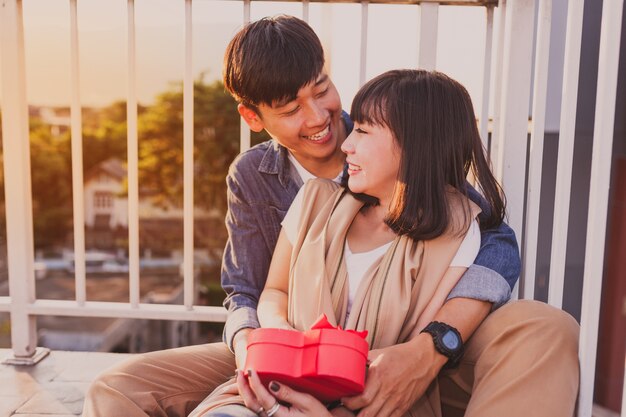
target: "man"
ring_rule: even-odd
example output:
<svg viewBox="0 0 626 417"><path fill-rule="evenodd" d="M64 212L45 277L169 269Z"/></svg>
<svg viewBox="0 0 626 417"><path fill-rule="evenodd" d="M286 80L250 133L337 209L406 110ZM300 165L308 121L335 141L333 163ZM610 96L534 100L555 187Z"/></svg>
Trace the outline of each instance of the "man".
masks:
<svg viewBox="0 0 626 417"><path fill-rule="evenodd" d="M237 33L227 48L224 63L224 85L239 103L238 111L253 131L266 131L273 139L244 152L233 162L227 179L229 208L226 220L229 235L222 266L222 284L227 294L225 304L229 312L224 333L224 344L212 344L141 355L105 373L92 386L86 400L85 415L166 416L184 416L219 384L232 377L235 367L244 367L246 341L250 331L259 326L255 308L263 287L282 220L298 190L308 179L316 177L341 180L345 159L340 147L353 125L342 109L338 93L324 68L323 52L319 39L306 23L294 17L281 16L253 22ZM535 302L514 302L500 308L508 299L519 274L520 262L514 234L506 224L481 233L481 249L474 263L463 276L435 318L440 325L433 325L407 343L371 352L366 388L362 395L342 400L346 408L359 411L358 416L379 416L402 415L438 378L444 413L483 417L504 415L571 416L578 388L577 323L563 312ZM239 406L228 406L209 415L249 416L251 411ZM445 342L451 336L457 345L465 344L465 351ZM481 197L473 190L469 190L470 198L480 204ZM451 369L440 372L447 363Z"/></svg>

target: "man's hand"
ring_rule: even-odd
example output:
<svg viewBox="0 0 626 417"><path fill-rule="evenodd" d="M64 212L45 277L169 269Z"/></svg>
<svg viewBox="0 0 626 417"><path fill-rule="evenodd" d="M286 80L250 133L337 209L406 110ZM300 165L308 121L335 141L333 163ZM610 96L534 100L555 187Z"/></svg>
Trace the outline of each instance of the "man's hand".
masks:
<svg viewBox="0 0 626 417"><path fill-rule="evenodd" d="M233 348L235 355L237 369L244 369L247 355L247 346L248 336L253 329L247 328L243 328L236 333L233 339Z"/></svg>
<svg viewBox="0 0 626 417"><path fill-rule="evenodd" d="M360 410L357 417L379 417L400 416L406 413L416 400L421 397L448 359L436 351L431 336L427 334L420 334L409 342L384 348L370 351L369 356L370 362L364 392L358 396L342 399L343 405L352 410Z"/></svg>

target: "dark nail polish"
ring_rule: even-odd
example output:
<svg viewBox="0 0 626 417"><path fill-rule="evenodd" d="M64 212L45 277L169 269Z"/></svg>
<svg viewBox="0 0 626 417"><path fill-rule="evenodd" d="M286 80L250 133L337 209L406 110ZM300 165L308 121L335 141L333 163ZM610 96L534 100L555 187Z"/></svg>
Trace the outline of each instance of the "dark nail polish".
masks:
<svg viewBox="0 0 626 417"><path fill-rule="evenodd" d="M252 377L252 370L250 369L247 370L247 375L248 377Z"/></svg>
<svg viewBox="0 0 626 417"><path fill-rule="evenodd" d="M269 386L270 390L274 392L278 392L280 388L280 386L277 382L273 381L272 381Z"/></svg>

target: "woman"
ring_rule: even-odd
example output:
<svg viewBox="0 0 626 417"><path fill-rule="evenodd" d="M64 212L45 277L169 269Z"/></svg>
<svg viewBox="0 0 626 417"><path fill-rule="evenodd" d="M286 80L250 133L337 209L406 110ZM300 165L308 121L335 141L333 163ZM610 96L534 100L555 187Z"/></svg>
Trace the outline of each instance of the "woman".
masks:
<svg viewBox="0 0 626 417"><path fill-rule="evenodd" d="M467 267L472 264L480 246L480 234L476 216L480 210L466 198L466 177L471 171L490 206L486 222L491 225L503 221L504 203L501 189L491 173L483 152L469 95L463 86L441 73L416 70L393 70L376 77L361 88L353 101L351 116L356 126L341 148L347 154L348 174L347 189L327 180L311 180L301 189L284 221L258 308L258 316L263 327L308 329L321 314L326 314L330 322L348 329L367 330L370 348L378 349L407 341L421 331L433 318ZM290 403L292 407L280 406L251 370L247 379L238 371L237 383L245 404L255 413L268 416L305 415L330 415L325 406L311 397L273 383L269 386L277 398ZM438 398L436 385L409 409L409 415L433 415ZM224 396L223 391L210 398L214 405L241 402L239 398ZM331 412L335 415L351 415L349 410L339 407Z"/></svg>

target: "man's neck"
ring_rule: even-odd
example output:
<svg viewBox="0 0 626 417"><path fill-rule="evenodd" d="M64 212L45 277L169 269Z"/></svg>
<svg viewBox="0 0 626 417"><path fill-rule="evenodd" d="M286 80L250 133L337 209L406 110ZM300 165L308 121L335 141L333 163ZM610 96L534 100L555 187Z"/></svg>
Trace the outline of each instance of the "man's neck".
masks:
<svg viewBox="0 0 626 417"><path fill-rule="evenodd" d="M296 155L292 155L302 166L305 169L316 177L328 179L335 179L343 170L345 162L345 154L339 150L330 157L324 160L315 159L315 160L303 158Z"/></svg>

